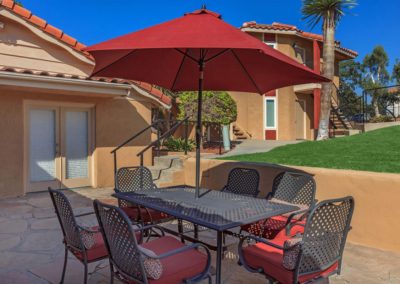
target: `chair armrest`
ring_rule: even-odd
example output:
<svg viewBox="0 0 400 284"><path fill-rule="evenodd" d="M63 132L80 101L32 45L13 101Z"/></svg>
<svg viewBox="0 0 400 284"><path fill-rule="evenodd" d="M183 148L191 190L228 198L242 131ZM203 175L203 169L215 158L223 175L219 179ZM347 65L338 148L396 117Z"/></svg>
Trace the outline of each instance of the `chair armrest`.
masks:
<svg viewBox="0 0 400 284"><path fill-rule="evenodd" d="M86 231L92 233L97 233L101 231L99 229L95 230L88 227L80 226L82 225L77 224L77 227L81 230Z"/></svg>
<svg viewBox="0 0 400 284"><path fill-rule="evenodd" d="M238 248L242 248L244 240L253 240L257 242L260 242L273 247L279 249L283 250L283 246L280 246L271 242L266 240L266 239L252 235L249 235L242 238L241 239L238 246L240 247Z"/></svg>
<svg viewBox="0 0 400 284"><path fill-rule="evenodd" d="M86 213L84 213L75 215L73 216L77 218L90 215L95 214L95 212L88 212Z"/></svg>
<svg viewBox="0 0 400 284"><path fill-rule="evenodd" d="M142 232L146 230L152 230L156 229L160 230L161 234L161 236L165 236L165 232L163 228L157 225L146 225L148 226L143 226L132 230L135 232L140 232L138 231ZM134 224L132 225L136 225L138 224Z"/></svg>

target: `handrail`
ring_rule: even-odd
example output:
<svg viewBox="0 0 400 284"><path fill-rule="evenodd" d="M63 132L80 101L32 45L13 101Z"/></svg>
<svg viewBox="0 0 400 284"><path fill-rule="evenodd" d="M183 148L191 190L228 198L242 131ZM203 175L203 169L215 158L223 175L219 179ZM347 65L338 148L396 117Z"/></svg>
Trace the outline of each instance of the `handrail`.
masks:
<svg viewBox="0 0 400 284"><path fill-rule="evenodd" d="M185 123L188 122L189 116L176 123L165 133L156 140L152 142L138 153L136 156L140 156L141 160L141 165L143 165L143 156L144 152L145 152L153 146L157 144L163 139L170 136L171 135L175 132L177 128L185 122ZM187 145L187 132L185 136L186 142Z"/></svg>
<svg viewBox="0 0 400 284"><path fill-rule="evenodd" d="M152 123L152 124L145 128L140 131L122 143L111 151L110 153L113 154L118 150L136 138L142 134L149 129L159 124L160 122L160 120L156 120L156 121Z"/></svg>

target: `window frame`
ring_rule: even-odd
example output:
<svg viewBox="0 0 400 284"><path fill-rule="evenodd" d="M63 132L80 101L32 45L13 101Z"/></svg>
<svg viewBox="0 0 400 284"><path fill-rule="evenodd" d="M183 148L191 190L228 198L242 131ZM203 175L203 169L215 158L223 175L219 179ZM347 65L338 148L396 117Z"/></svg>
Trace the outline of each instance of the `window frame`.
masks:
<svg viewBox="0 0 400 284"><path fill-rule="evenodd" d="M278 119L277 112L277 100L276 96L265 96L264 99L264 107L263 105L264 111L264 115L263 119L264 129L267 130L277 130ZM272 127L267 125L267 101L269 100L274 101L274 126Z"/></svg>

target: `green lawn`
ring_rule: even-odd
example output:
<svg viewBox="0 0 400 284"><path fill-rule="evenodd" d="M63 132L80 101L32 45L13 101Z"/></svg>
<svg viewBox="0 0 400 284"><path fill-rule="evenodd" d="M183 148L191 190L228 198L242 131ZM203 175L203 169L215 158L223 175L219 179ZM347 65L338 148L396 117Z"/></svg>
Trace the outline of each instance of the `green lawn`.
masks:
<svg viewBox="0 0 400 284"><path fill-rule="evenodd" d="M349 169L367 171L396 173L400 173L400 126L395 126L347 137L332 139L325 141L310 141L279 147L268 152L233 156L220 159L256 162L264 162L278 164L317 167L340 169Z"/></svg>

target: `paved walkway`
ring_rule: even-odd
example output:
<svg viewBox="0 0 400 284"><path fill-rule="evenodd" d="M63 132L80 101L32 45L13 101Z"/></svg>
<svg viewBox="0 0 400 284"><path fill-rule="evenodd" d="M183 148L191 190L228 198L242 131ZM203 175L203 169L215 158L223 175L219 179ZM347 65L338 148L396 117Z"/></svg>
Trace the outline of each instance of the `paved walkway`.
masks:
<svg viewBox="0 0 400 284"><path fill-rule="evenodd" d="M62 235L48 193L33 193L25 197L0 200L0 284L22 284L29 283L38 284L59 283L63 261L63 246L61 242ZM331 278L331 283L337 284L352 283L357 284L400 283L400 254L391 253L365 247L348 244L346 247L342 275ZM259 275L249 273L237 265L236 249L234 246L225 259L223 265L223 275L224 283L240 284L255 283L266 283L265 278ZM112 189L80 189L64 191L70 199L76 214L92 211L92 199L96 198L114 201L110 196ZM90 265L90 272L89 283L109 283L109 272L108 261L103 261ZM74 284L83 283L83 267L74 257L70 256L65 280L66 284ZM93 225L97 223L93 214L79 219L84 225ZM215 240L215 233L207 230L200 233L201 238L211 241ZM168 224L168 226L176 226L176 224Z"/></svg>
<svg viewBox="0 0 400 284"><path fill-rule="evenodd" d="M239 141L235 148L231 151L221 155L208 155L203 158L214 158L218 157L219 158L238 155L256 153L267 152L277 147L286 145L291 144L299 143L301 141L285 141L263 140L242 140L244 141Z"/></svg>

